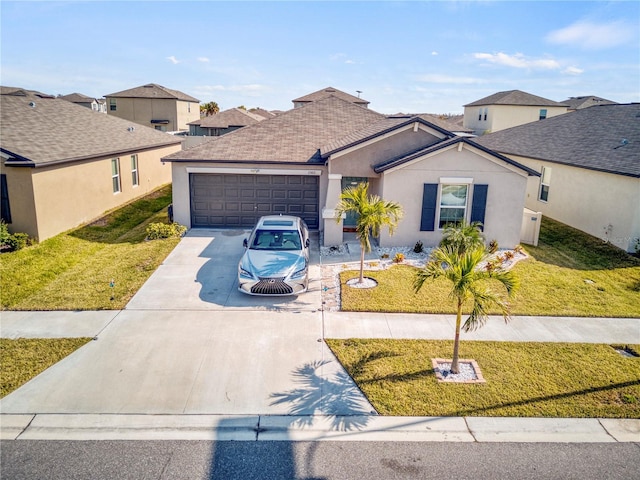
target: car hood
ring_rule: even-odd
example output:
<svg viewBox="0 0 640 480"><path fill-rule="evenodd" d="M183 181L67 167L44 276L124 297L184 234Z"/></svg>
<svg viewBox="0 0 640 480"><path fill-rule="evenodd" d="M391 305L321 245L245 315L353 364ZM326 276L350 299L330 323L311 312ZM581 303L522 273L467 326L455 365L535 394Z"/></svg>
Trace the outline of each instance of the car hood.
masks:
<svg viewBox="0 0 640 480"><path fill-rule="evenodd" d="M307 260L305 250L287 251L257 250L247 249L244 254L241 260L241 267L259 277L285 277L290 274L305 267Z"/></svg>

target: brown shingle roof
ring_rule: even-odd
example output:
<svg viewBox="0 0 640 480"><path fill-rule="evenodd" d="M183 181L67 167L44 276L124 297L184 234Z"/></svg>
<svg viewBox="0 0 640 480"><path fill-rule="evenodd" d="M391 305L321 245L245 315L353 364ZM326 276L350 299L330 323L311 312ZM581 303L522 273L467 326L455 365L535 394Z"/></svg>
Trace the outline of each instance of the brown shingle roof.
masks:
<svg viewBox="0 0 640 480"><path fill-rule="evenodd" d="M199 125L203 128L218 128L241 127L251 125L263 121L266 117L237 108L233 108L211 116L205 117L193 122L188 123L191 125Z"/></svg>
<svg viewBox="0 0 640 480"><path fill-rule="evenodd" d="M541 97L517 90L498 92L468 104L464 107L476 106L495 105L509 105L532 106L566 106L566 105Z"/></svg>
<svg viewBox="0 0 640 480"><path fill-rule="evenodd" d="M369 104L370 102L337 89L332 87L328 87L323 89L306 95L293 100L294 103L301 102L313 102L325 98L329 96L335 96L349 102L364 106Z"/></svg>
<svg viewBox="0 0 640 480"><path fill-rule="evenodd" d="M615 102L595 96L580 96L578 97L571 97L561 103L568 105L567 106L572 110L576 110L593 106L598 105L604 105L617 104Z"/></svg>
<svg viewBox="0 0 640 480"><path fill-rule="evenodd" d="M12 163L38 166L112 155L146 149L178 144L182 141L178 138L116 117L97 114L89 109L61 99L40 95L20 89L2 88L0 98L0 150L16 158Z"/></svg>
<svg viewBox="0 0 640 480"><path fill-rule="evenodd" d="M515 127L484 135L474 141L500 153L532 158L579 167L640 178L640 104L635 104L619 104L595 106Z"/></svg>
<svg viewBox="0 0 640 480"><path fill-rule="evenodd" d="M150 83L145 85L122 91L105 95L105 97L139 98L172 99L199 103L199 100L191 96L179 91L170 89L157 84Z"/></svg>
<svg viewBox="0 0 640 480"><path fill-rule="evenodd" d="M300 162L319 161L319 149L333 140L362 129L384 117L383 115L332 95L325 98L286 112L248 127L243 128L189 149L164 157L168 161L231 161Z"/></svg>
<svg viewBox="0 0 640 480"><path fill-rule="evenodd" d="M73 93L71 94L70 94L58 97L59 98L70 102L77 103L90 103L94 101L97 101L97 99L78 93Z"/></svg>

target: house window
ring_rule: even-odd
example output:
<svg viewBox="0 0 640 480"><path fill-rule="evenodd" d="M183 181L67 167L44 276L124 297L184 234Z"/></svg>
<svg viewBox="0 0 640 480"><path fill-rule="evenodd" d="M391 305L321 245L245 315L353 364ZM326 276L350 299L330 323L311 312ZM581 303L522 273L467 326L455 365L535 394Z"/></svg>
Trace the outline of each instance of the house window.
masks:
<svg viewBox="0 0 640 480"><path fill-rule="evenodd" d="M485 122L487 120L488 112L488 107L486 108L484 108L484 114L483 118Z"/></svg>
<svg viewBox="0 0 640 480"><path fill-rule="evenodd" d="M440 199L439 228L441 229L450 224L458 224L464 221L467 207L468 185L441 185Z"/></svg>
<svg viewBox="0 0 640 480"><path fill-rule="evenodd" d="M540 109L539 114L539 120L542 120L547 118L547 109Z"/></svg>
<svg viewBox="0 0 640 480"><path fill-rule="evenodd" d="M138 163L138 159L137 155L131 155L131 165L132 185L134 186L138 186L139 184Z"/></svg>
<svg viewBox="0 0 640 480"><path fill-rule="evenodd" d="M111 98L110 100L109 98L110 106L110 111L116 111L116 100L115 98Z"/></svg>
<svg viewBox="0 0 640 480"><path fill-rule="evenodd" d="M10 207L9 200L8 188L7 183L6 174L0 174L0 185L1 195L0 200L1 214L1 218L4 222L8 224L12 223Z"/></svg>
<svg viewBox="0 0 640 480"><path fill-rule="evenodd" d="M483 109L481 108L479 109L478 120L481 121L482 121L482 119Z"/></svg>
<svg viewBox="0 0 640 480"><path fill-rule="evenodd" d="M542 167L542 171L540 183L539 200L542 201L547 202L549 193L550 184L551 168L549 167Z"/></svg>
<svg viewBox="0 0 640 480"><path fill-rule="evenodd" d="M189 101L188 103L188 113L192 112L191 111L191 106Z"/></svg>
<svg viewBox="0 0 640 480"><path fill-rule="evenodd" d="M112 180L113 192L118 194L121 190L120 171L119 158L115 158L111 160Z"/></svg>

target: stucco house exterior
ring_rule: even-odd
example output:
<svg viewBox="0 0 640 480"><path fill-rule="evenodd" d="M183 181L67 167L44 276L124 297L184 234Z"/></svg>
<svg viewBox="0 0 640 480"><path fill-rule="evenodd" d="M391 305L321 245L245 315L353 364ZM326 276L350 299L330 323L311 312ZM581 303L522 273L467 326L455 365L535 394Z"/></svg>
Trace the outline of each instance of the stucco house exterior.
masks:
<svg viewBox="0 0 640 480"><path fill-rule="evenodd" d="M12 87L0 87L0 170L2 200L1 204L2 218L12 232L24 232L40 241L97 218L106 211L115 208L171 182L171 166L161 162L161 158L181 149L181 140L177 137L110 116L98 114L86 108L64 100L40 93Z"/></svg>
<svg viewBox="0 0 640 480"><path fill-rule="evenodd" d="M151 83L130 89L105 95L108 115L114 116L165 132L178 131L189 131L189 122L198 120L200 116L199 100L182 92Z"/></svg>
<svg viewBox="0 0 640 480"><path fill-rule="evenodd" d="M635 252L640 243L640 103L592 106L546 120L512 128L478 138L477 142L514 160L540 173L540 178L530 179L527 187L526 207L611 243L629 252Z"/></svg>
<svg viewBox="0 0 640 480"><path fill-rule="evenodd" d="M527 179L536 172L465 137L458 136L418 115L383 115L343 97L328 95L258 123L164 158L172 167L174 214L175 220L192 228L251 228L260 215L283 213L301 216L311 228L323 232L323 245L335 245L343 242L343 234L355 225L350 217L336 221L335 210L342 190L363 180L369 183L370 191L386 199L400 202L406 212L393 237L383 234L379 240L380 246L407 246L420 240L427 246L437 245L442 236L442 227L450 220L482 221L487 239L495 239L505 248L519 244Z"/></svg>
<svg viewBox="0 0 640 480"><path fill-rule="evenodd" d="M567 105L563 104L519 90L510 90L496 93L475 101L464 106L464 127L471 129L475 135L481 135L528 123L553 117L567 112Z"/></svg>
<svg viewBox="0 0 640 480"><path fill-rule="evenodd" d="M231 132L237 129L260 122L265 119L265 116L238 108L233 108L215 114L198 119L189 123L189 136L220 136Z"/></svg>
<svg viewBox="0 0 640 480"><path fill-rule="evenodd" d="M91 97L78 93L71 93L73 94L63 95L58 97L62 99L85 107L97 112L106 114L106 103L104 99L98 99Z"/></svg>

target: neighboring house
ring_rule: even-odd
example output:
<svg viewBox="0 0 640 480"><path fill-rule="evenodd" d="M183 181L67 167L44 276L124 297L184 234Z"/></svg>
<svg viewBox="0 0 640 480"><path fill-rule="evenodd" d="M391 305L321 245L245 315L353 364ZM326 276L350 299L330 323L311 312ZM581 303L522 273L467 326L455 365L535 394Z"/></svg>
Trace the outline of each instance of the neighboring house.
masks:
<svg viewBox="0 0 640 480"><path fill-rule="evenodd" d="M68 95L60 96L58 98L80 105L84 107L89 108L94 111L102 113L106 113L106 103L104 99L98 99L94 98L78 93L73 93Z"/></svg>
<svg viewBox="0 0 640 480"><path fill-rule="evenodd" d="M442 228L448 221L482 221L487 239L496 239L504 248L519 244L527 177L537 173L512 160L453 133L419 116L386 116L332 94L261 122L164 158L172 164L174 210L175 220L192 228L251 228L260 215L283 213L302 216L311 229L323 231L323 245L335 245L343 242L343 232L355 227L355 218L348 217L337 223L334 210L343 189L362 181L370 182L370 192L400 203L406 212L393 237L383 234L379 241L382 246L411 245L420 240L427 246L436 246L442 236Z"/></svg>
<svg viewBox="0 0 640 480"><path fill-rule="evenodd" d="M157 84L149 84L122 91L105 95L107 106L107 114L162 131L189 131L188 124L200 118L200 108L198 99L176 90L172 90Z"/></svg>
<svg viewBox="0 0 640 480"><path fill-rule="evenodd" d="M277 115L276 114L276 113L257 107L259 108L253 108L249 109L249 112L261 116L266 119L266 118L270 118Z"/></svg>
<svg viewBox="0 0 640 480"><path fill-rule="evenodd" d="M367 108L370 102L347 93L336 89L332 87L327 87L327 88L311 93L293 100L294 108L298 108L308 104L325 98L329 96L334 96L351 103Z"/></svg>
<svg viewBox="0 0 640 480"><path fill-rule="evenodd" d="M231 132L239 128L254 124L264 120L265 116L255 113L249 112L239 108L233 108L216 114L204 117L189 123L189 136L220 136Z"/></svg>
<svg viewBox="0 0 640 480"><path fill-rule="evenodd" d="M560 103L567 105L569 111L573 111L598 105L609 105L618 103L595 96L581 96L577 97L572 97Z"/></svg>
<svg viewBox="0 0 640 480"><path fill-rule="evenodd" d="M24 232L41 241L96 218L105 212L146 194L154 189L171 181L171 167L162 163L161 158L181 149L180 138L107 115L101 115L62 99L18 88L0 87L0 137L2 217L12 232Z"/></svg>
<svg viewBox="0 0 640 480"><path fill-rule="evenodd" d="M640 237L640 103L593 106L550 119L513 128L481 137L477 142L541 173L540 179L528 182L526 207L609 242L629 252L636 251Z"/></svg>
<svg viewBox="0 0 640 480"><path fill-rule="evenodd" d="M477 136L532 122L556 116L567 112L567 105L518 90L513 90L496 93L468 104L464 106L464 127L471 129Z"/></svg>

